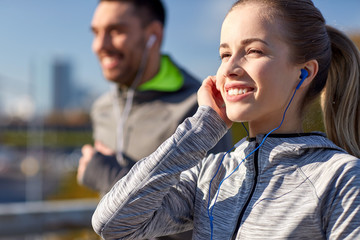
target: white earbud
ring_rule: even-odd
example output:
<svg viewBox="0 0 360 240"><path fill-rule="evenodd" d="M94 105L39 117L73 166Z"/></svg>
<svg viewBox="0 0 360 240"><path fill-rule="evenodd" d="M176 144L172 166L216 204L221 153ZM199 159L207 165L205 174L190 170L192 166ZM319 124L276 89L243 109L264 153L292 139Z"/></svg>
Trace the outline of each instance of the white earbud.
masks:
<svg viewBox="0 0 360 240"><path fill-rule="evenodd" d="M156 40L156 35L154 34L152 34L149 38L147 42L146 47L148 49L152 47Z"/></svg>

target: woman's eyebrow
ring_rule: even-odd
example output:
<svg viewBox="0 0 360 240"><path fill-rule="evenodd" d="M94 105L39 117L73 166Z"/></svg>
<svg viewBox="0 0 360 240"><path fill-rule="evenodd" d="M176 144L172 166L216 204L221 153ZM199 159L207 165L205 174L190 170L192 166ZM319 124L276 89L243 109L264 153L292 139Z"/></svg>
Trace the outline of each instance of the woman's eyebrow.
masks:
<svg viewBox="0 0 360 240"><path fill-rule="evenodd" d="M223 48L227 48L230 46L226 43L222 43L221 45L220 43L219 49Z"/></svg>
<svg viewBox="0 0 360 240"><path fill-rule="evenodd" d="M265 41L259 38L247 38L249 39L245 39L241 41L241 45L245 45L245 46L250 44L254 42L260 42L266 45L267 46L269 46L269 44ZM226 43L222 43L221 45L220 43L219 49L223 48L227 48L230 46Z"/></svg>
<svg viewBox="0 0 360 240"><path fill-rule="evenodd" d="M250 39L245 39L241 41L242 46L243 45L247 45L250 44L254 42L260 42L268 46L269 44L265 41L259 38L248 38Z"/></svg>

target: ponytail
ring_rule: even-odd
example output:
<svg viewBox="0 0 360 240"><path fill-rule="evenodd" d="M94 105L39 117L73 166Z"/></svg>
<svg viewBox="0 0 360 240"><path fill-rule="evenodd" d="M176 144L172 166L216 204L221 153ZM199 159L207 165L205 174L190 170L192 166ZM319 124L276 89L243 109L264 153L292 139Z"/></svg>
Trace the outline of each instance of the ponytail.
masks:
<svg viewBox="0 0 360 240"><path fill-rule="evenodd" d="M332 27L327 26L327 31L331 41L332 57L331 63L325 88L321 96L321 103L323 111L326 132L328 136L334 143L343 148L351 154L360 158L360 54L359 50L351 40L346 35Z"/></svg>

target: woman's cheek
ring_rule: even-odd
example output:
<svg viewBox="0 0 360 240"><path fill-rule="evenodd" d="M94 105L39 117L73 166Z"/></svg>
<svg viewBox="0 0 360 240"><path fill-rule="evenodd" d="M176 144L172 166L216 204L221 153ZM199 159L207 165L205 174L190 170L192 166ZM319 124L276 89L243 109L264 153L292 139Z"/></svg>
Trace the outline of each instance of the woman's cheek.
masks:
<svg viewBox="0 0 360 240"><path fill-rule="evenodd" d="M216 76L216 87L221 93L222 91L220 90L222 90L224 83L225 79L224 78L224 74L223 76L221 69L221 65L218 69Z"/></svg>

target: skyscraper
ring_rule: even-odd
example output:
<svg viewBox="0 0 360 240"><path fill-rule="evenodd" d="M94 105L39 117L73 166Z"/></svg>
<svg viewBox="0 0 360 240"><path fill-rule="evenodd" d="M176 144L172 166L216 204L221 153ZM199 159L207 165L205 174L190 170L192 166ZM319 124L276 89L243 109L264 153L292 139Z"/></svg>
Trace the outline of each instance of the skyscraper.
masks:
<svg viewBox="0 0 360 240"><path fill-rule="evenodd" d="M62 58L55 58L52 65L52 71L53 89L52 94L53 92L53 110L58 111L62 111L66 109L71 107L74 89L72 75L72 66L70 61L66 59Z"/></svg>
<svg viewBox="0 0 360 240"><path fill-rule="evenodd" d="M37 57L32 59L30 67L30 89L29 91L34 103L35 111L35 115L45 115L51 112L53 105L53 101L52 97L53 91L53 84L51 70L51 58Z"/></svg>
<svg viewBox="0 0 360 240"><path fill-rule="evenodd" d="M70 107L72 103L74 90L72 66L71 62L69 59L62 57L55 57L50 58L46 57L37 58L32 61L31 68L30 94L34 101L36 115L46 115L53 111L61 112Z"/></svg>

